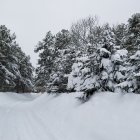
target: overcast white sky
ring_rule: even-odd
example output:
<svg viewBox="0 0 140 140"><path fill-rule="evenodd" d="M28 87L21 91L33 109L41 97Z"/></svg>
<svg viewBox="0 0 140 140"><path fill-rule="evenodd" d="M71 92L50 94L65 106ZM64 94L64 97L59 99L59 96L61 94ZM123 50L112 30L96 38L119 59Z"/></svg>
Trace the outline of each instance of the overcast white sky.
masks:
<svg viewBox="0 0 140 140"><path fill-rule="evenodd" d="M72 22L73 22L81 18L86 17L90 15L96 15L99 17L100 23L103 23L108 22L112 24L121 23L126 23L128 19L132 14L140 12L140 0L0 0L0 25L5 25L12 31L10 32L15 32L17 36L17 41L21 47L23 51L24 51L29 55L31 56L31 60L34 66L37 62L37 56L33 51L35 46L38 42L39 41L43 39L47 31L51 30L54 34L55 33L64 28L69 29Z"/></svg>

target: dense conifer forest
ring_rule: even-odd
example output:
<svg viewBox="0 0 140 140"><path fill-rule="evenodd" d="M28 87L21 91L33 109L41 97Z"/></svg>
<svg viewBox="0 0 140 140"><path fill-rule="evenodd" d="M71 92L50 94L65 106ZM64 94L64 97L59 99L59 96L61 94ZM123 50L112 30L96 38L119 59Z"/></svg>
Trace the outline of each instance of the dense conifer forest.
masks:
<svg viewBox="0 0 140 140"><path fill-rule="evenodd" d="M127 24L122 23L117 25L111 26L107 23L103 25L99 25L98 18L90 16L86 18L78 20L77 22L72 24L71 28L69 30L63 29L56 34L52 34L49 30L44 37L35 47L34 52L39 55L38 64L36 68L33 67L30 61L30 57L26 55L16 41L16 35L11 33L9 29L4 25L0 25L0 91L14 91L23 93L24 92L46 92L50 93L55 92L59 93L63 92L84 91L88 94L90 93L85 91L109 91L113 92L117 91L135 93L140 93L140 13L136 13L131 16L128 20ZM35 75L32 73L35 72Z"/></svg>

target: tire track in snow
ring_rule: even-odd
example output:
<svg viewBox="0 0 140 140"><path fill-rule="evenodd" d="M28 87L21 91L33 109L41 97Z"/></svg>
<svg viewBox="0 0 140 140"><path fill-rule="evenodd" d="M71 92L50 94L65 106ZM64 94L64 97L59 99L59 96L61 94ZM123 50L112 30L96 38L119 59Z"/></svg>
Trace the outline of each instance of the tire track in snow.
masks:
<svg viewBox="0 0 140 140"><path fill-rule="evenodd" d="M30 125L35 126L33 127L37 129L33 131L37 132L35 133L39 133L40 136L44 138L44 140L46 140L47 137L48 139L49 140L58 140L56 138L49 128L49 126L45 125L46 123L39 117L38 116L37 111L36 114L33 110L30 112L28 112L28 121L32 124Z"/></svg>
<svg viewBox="0 0 140 140"><path fill-rule="evenodd" d="M38 133L32 128L34 128L34 124L32 123L31 125L31 120L28 114L31 114L30 110L27 108L27 111L26 108L24 106L26 102L19 100L21 101L17 101L11 105L10 106L2 107L3 110L1 111L0 122L0 140L11 140L9 139L16 140L38 140L43 136L38 136ZM44 138L44 140L46 140L47 136L47 134ZM30 109L30 105L29 103L27 107L29 107ZM39 125L38 123L38 127L40 127ZM50 138L49 140L51 140Z"/></svg>
<svg viewBox="0 0 140 140"><path fill-rule="evenodd" d="M17 111L15 111L14 107L16 106L16 102L12 107L9 107L6 111L2 111L3 115L4 114L2 119L0 119L0 131L1 129L0 134L0 140L9 140L11 139L16 140L20 140L19 138L20 136L16 133L15 129L16 131L16 120L17 116L16 118Z"/></svg>
<svg viewBox="0 0 140 140"><path fill-rule="evenodd" d="M13 100L12 98L14 97L9 97L12 95L6 95L9 101L9 98L11 102L7 103L6 106L0 106L0 140L58 140L55 135L50 129L49 127L50 127L47 123L47 117L45 120L45 115L43 114L38 114L39 110L39 108L34 108L33 104L35 100L27 100L26 102L25 98L18 100L12 101ZM43 111L47 112L48 111L43 108L42 112Z"/></svg>
<svg viewBox="0 0 140 140"><path fill-rule="evenodd" d="M30 124L27 116L28 110L27 111L21 112L18 114L16 122L17 122L16 129L17 135L18 133L21 137L20 138L20 140L38 140L37 134L33 132L32 127Z"/></svg>
<svg viewBox="0 0 140 140"><path fill-rule="evenodd" d="M7 129L11 129L9 131L13 131L15 130L13 129L8 128L10 127L11 124L15 129L15 124L14 126L13 122L15 119L12 114L13 111L15 106L21 103L21 101L16 101L16 102L12 104L12 106L1 107L1 109L4 109L1 111L0 122L0 140L6 140L8 139L3 137L8 137L8 135L6 133ZM15 134L14 132L12 133Z"/></svg>

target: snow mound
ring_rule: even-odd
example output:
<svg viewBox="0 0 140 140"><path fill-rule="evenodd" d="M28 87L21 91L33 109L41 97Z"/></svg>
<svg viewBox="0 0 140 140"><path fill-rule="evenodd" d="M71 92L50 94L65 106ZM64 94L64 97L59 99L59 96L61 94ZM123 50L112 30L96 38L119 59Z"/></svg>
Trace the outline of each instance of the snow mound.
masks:
<svg viewBox="0 0 140 140"><path fill-rule="evenodd" d="M4 93L0 93L0 140L139 140L140 136L139 130L140 128L140 96L135 94L131 94L105 93L97 93L87 102L82 105L76 97L80 97L82 93L63 94L58 95L53 94L26 94Z"/></svg>

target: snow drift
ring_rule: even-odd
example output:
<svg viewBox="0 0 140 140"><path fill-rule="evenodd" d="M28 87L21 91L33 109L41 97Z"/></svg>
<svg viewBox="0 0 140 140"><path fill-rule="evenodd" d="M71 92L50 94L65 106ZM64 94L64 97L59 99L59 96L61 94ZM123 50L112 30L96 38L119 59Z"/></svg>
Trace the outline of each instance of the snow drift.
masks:
<svg viewBox="0 0 140 140"><path fill-rule="evenodd" d="M5 93L1 93L0 96L0 140L139 140L140 136L139 130L140 128L140 96L135 94L99 93L96 94L87 102L82 105L76 97L81 96L81 93L62 94L58 96L54 95L42 94L25 94Z"/></svg>

